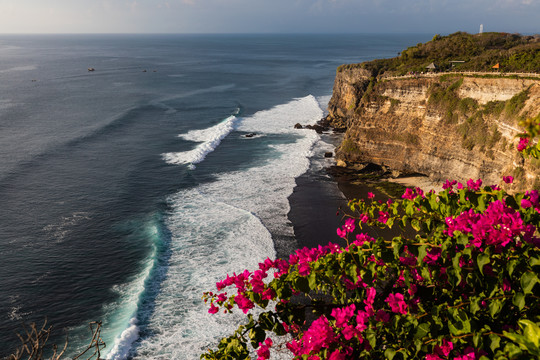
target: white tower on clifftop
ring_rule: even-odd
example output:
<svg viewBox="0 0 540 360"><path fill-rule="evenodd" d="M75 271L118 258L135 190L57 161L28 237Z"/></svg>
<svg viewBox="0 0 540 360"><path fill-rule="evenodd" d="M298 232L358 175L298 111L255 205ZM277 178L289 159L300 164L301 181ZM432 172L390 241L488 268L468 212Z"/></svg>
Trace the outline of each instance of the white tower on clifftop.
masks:
<svg viewBox="0 0 540 360"><path fill-rule="evenodd" d="M483 32L483 24L480 24L479 34L482 34Z"/></svg>

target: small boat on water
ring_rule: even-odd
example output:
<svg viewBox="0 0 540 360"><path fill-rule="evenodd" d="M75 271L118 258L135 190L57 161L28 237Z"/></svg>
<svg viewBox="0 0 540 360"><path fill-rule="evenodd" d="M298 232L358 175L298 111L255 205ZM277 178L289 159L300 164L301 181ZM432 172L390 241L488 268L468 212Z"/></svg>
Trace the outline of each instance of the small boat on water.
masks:
<svg viewBox="0 0 540 360"><path fill-rule="evenodd" d="M88 71L91 72L95 71L95 69L93 68L88 68Z"/></svg>

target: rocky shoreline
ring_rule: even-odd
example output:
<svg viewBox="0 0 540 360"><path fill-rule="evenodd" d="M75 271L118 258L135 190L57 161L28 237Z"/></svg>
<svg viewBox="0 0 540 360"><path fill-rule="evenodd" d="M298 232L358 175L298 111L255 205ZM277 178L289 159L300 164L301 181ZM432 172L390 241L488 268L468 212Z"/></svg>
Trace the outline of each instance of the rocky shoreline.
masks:
<svg viewBox="0 0 540 360"><path fill-rule="evenodd" d="M321 245L326 245L330 242L345 245L345 241L337 236L336 229L342 225L344 214L348 212L348 201L356 199L368 199L368 193L373 193L376 200L385 201L391 198L400 198L406 187L421 187L427 191L432 189L439 190L440 186L433 182L425 175L414 173L399 173L388 168L371 163L347 163L340 161L339 166L335 164L319 171L310 170L296 179L296 186L289 198L291 208L288 217L293 226L298 248L306 247L311 248ZM301 127L315 131L325 129L321 132L327 134L331 132L342 133L341 129L335 130L323 120L311 128ZM375 237L383 235L380 229L366 228L362 230L369 235ZM289 254L282 254L278 253L278 258Z"/></svg>

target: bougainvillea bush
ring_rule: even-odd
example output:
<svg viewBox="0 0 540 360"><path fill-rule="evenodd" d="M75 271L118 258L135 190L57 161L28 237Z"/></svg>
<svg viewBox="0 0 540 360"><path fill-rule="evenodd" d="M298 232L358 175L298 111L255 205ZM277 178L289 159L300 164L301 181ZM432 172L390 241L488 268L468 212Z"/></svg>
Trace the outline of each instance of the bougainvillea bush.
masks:
<svg viewBox="0 0 540 360"><path fill-rule="evenodd" d="M288 259L265 260L256 270L230 275L216 284L218 291L205 293L204 298L209 304L211 314L219 311L230 312L236 306L246 314L246 323L228 337L222 339L216 348L201 355L201 359L268 359L282 343L292 359L424 359L428 360L449 359L463 360L482 359L540 359L540 281L537 273L540 268L540 194L536 190L510 195L497 186L484 186L481 180L470 180L465 184L447 180L442 191L425 193L420 189L408 189L399 201L378 202L371 195L365 200L351 201L342 227L336 233L347 241L346 248L331 244L312 249L300 249ZM391 228L396 235L392 238L372 238L362 232L365 226ZM514 179L505 176L504 181L510 183Z"/></svg>

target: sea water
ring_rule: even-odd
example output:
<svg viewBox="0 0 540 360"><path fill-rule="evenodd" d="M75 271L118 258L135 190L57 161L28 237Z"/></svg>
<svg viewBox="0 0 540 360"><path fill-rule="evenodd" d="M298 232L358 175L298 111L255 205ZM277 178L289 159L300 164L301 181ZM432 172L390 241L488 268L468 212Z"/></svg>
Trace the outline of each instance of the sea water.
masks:
<svg viewBox="0 0 540 360"><path fill-rule="evenodd" d="M90 338L88 322L102 321L106 359L194 359L241 322L241 314L211 316L201 298L202 292L215 289L215 282L232 273L255 267L265 258L292 252L297 245L288 215L295 179L311 168L322 172L322 166L314 167L315 155L331 147L312 131L294 128L294 124L313 124L324 116L338 65L394 56L405 47L430 39L428 35L9 35L2 35L0 45L0 356L8 355L20 343L15 334L25 324L47 320L56 329L50 341L61 344L68 332L71 355L84 348Z"/></svg>

